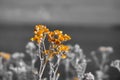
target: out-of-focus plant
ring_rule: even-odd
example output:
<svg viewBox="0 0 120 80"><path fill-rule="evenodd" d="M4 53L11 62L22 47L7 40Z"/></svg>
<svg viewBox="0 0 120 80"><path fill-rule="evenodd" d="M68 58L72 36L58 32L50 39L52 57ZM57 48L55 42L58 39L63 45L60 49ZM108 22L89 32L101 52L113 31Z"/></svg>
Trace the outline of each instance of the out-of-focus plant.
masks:
<svg viewBox="0 0 120 80"><path fill-rule="evenodd" d="M26 77L27 73L28 72L30 67L27 65L23 59L25 56L25 54L24 53L16 52L12 54L11 62L9 64L9 69L14 72L12 73L15 73L17 78L17 80L26 80L29 78Z"/></svg>
<svg viewBox="0 0 120 80"><path fill-rule="evenodd" d="M0 52L0 57L2 57L6 60L9 60L11 57L10 53Z"/></svg>
<svg viewBox="0 0 120 80"><path fill-rule="evenodd" d="M94 76L90 71L89 73L85 73L83 79L84 80L95 80L94 77Z"/></svg>
<svg viewBox="0 0 120 80"><path fill-rule="evenodd" d="M36 59L37 55L35 54L36 52L36 47L34 43L32 42L28 42L26 46L26 53L30 55L31 59L30 63L31 61L31 70L35 73L37 69L34 67L35 65L36 60L37 62L37 57Z"/></svg>
<svg viewBox="0 0 120 80"><path fill-rule="evenodd" d="M57 72L58 70L59 65L62 58L64 58L62 59L66 58L66 53L69 49L70 48L62 43L71 39L71 37L69 35L65 34L63 34L63 32L59 30L50 31L46 26L42 25L36 25L34 31L34 37L30 39L33 41L36 41L36 43L38 47L38 51L36 55L38 56L40 60L40 64L38 73L37 75L39 76L38 80L42 80L43 78L43 74L45 70L45 68L49 63L50 69L49 76L50 80L58 80L58 78L60 74ZM47 42L48 44L48 45L46 44ZM47 46L49 47L46 47ZM54 59L56 60L53 60Z"/></svg>
<svg viewBox="0 0 120 80"><path fill-rule="evenodd" d="M73 77L73 80L82 80L86 69L87 63L87 59L86 61L85 55L84 55L82 50L78 44L77 44L73 46L69 45L70 46L70 50L67 55L69 57L67 59L63 61L63 62L65 66L66 80L70 80L69 72L70 73L71 73Z"/></svg>
<svg viewBox="0 0 120 80"><path fill-rule="evenodd" d="M103 47L99 47L98 51L92 51L91 54L96 66L98 69L96 72L96 80L108 80L109 78L109 74L108 76L107 72L109 69L109 65L107 64L109 60L109 56L112 52L113 54L113 48L111 47L105 47L101 46ZM98 53L100 53L100 55L101 57L96 56L99 55Z"/></svg>
<svg viewBox="0 0 120 80"><path fill-rule="evenodd" d="M11 58L11 57L10 53L2 52L0 52L0 75L2 79L3 80L12 80L13 75L12 72L7 69L7 66Z"/></svg>
<svg viewBox="0 0 120 80"><path fill-rule="evenodd" d="M14 60L14 63L13 61L14 64L13 64L11 63L9 67L9 68L15 72L17 73L15 74L19 74L23 72L26 72L26 65L24 61L23 62L24 55L25 57L24 53L16 52L12 54L12 60ZM15 64L15 66L13 65Z"/></svg>
<svg viewBox="0 0 120 80"><path fill-rule="evenodd" d="M119 73L120 71L120 60L117 59L117 60L112 61L111 63L111 67L113 67L117 69L118 69Z"/></svg>
<svg viewBox="0 0 120 80"><path fill-rule="evenodd" d="M34 53L36 52L36 47L34 43L32 42L28 42L26 46L25 45L26 50L26 54L27 53L32 57L34 57Z"/></svg>

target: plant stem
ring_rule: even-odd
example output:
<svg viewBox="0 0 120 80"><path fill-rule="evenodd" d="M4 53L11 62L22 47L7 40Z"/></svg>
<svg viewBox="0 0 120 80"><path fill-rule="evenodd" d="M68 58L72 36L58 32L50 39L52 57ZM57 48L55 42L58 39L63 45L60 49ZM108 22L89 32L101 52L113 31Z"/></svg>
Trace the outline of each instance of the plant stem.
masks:
<svg viewBox="0 0 120 80"><path fill-rule="evenodd" d="M43 73L45 69L47 63L45 62L43 65L42 69L40 73L39 78L41 80L42 78Z"/></svg>
<svg viewBox="0 0 120 80"><path fill-rule="evenodd" d="M59 64L61 60L61 59L58 55L58 58L56 68L54 73L53 80L56 80L56 74L58 70Z"/></svg>

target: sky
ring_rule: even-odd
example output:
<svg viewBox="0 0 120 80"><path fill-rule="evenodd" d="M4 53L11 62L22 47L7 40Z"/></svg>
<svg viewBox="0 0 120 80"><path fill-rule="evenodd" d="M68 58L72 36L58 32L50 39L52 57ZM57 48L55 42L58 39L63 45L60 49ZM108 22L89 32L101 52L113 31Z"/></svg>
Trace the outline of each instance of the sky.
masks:
<svg viewBox="0 0 120 80"><path fill-rule="evenodd" d="M0 21L3 22L40 22L38 21L45 22L49 22L56 23L54 22L72 23L100 23L115 24L120 23L120 5L119 7L120 1L118 0L0 0Z"/></svg>

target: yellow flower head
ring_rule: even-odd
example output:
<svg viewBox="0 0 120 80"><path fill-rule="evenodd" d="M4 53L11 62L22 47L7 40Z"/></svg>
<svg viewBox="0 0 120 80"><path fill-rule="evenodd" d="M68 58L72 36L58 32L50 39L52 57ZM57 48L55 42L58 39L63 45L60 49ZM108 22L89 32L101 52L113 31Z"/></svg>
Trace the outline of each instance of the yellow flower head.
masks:
<svg viewBox="0 0 120 80"><path fill-rule="evenodd" d="M48 27L47 29L46 26L42 25L36 25L34 31L34 35L31 39L32 41L36 41L39 45L41 42L44 42L44 39L47 38L48 38L48 41L53 44L50 44L50 47L47 51L46 48L44 48L45 50L42 51L42 57L46 56L46 61L48 61L48 60L53 58L54 56L59 55L62 57L60 58L65 58L68 56L64 53L67 52L69 49L69 47L62 44L62 42L72 39L71 38L69 35L65 34L63 34L63 32L59 30L49 31ZM48 37L45 37L46 36Z"/></svg>
<svg viewBox="0 0 120 80"><path fill-rule="evenodd" d="M35 28L34 32L35 31L44 33L42 32L46 33L50 31L49 30L46 26L42 25L36 25Z"/></svg>
<svg viewBox="0 0 120 80"><path fill-rule="evenodd" d="M65 54L61 54L61 58L64 59L68 56Z"/></svg>
<svg viewBox="0 0 120 80"><path fill-rule="evenodd" d="M45 55L48 55L50 52L50 50L46 50L42 53Z"/></svg>
<svg viewBox="0 0 120 80"><path fill-rule="evenodd" d="M48 62L48 60L50 60L54 58L54 57L59 53L54 51L54 50L45 50L43 53L43 55L49 56L46 58L46 62Z"/></svg>
<svg viewBox="0 0 120 80"><path fill-rule="evenodd" d="M48 55L48 59L51 59L55 57L53 56L57 55L53 52L54 53L51 53Z"/></svg>
<svg viewBox="0 0 120 80"><path fill-rule="evenodd" d="M7 60L9 60L11 57L12 56L8 53L0 52L0 56Z"/></svg>
<svg viewBox="0 0 120 80"><path fill-rule="evenodd" d="M30 39L33 41L37 41L37 43L41 43L44 36L44 34L45 34L49 33L49 29L47 28L45 27L47 26L41 25L36 25L34 30L34 34L35 34L33 38Z"/></svg>
<svg viewBox="0 0 120 80"><path fill-rule="evenodd" d="M61 52L65 52L69 50L69 47L65 45L61 44L60 46L59 44L58 50Z"/></svg>
<svg viewBox="0 0 120 80"><path fill-rule="evenodd" d="M48 56L48 60L54 58L54 56L60 55L62 59L63 58L64 59L68 56L64 53L68 51L69 51L69 47L65 45L61 44L60 45L56 45L54 44L52 48L52 50L45 50L43 53L43 55L47 55Z"/></svg>
<svg viewBox="0 0 120 80"><path fill-rule="evenodd" d="M48 41L51 42L55 43L56 44L60 44L64 41L70 40L71 39L70 36L69 37L66 33L65 36L62 31L58 30L54 30L54 31L49 33L48 36Z"/></svg>
<svg viewBox="0 0 120 80"><path fill-rule="evenodd" d="M65 34L64 37L65 42L66 41L71 39L71 37L69 35Z"/></svg>
<svg viewBox="0 0 120 80"><path fill-rule="evenodd" d="M52 50L46 50L42 53L45 55L55 54L56 56L58 53L59 52Z"/></svg>

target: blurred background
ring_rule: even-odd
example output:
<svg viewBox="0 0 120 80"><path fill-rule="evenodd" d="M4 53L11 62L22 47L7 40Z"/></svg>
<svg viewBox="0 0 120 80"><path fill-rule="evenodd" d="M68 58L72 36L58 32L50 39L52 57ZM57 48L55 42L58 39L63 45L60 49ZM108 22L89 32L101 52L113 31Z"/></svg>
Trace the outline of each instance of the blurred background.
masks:
<svg viewBox="0 0 120 80"><path fill-rule="evenodd" d="M11 53L18 51L19 52L25 52L25 46L30 39L33 35L33 30L35 25L38 24L44 24L50 28L51 30L55 29L59 29L64 31L66 33L71 35L72 39L71 41L68 41L68 44L72 44L72 45L76 44L76 43L80 45L86 55L86 56L90 58L90 52L97 49L101 46L112 46L114 50L114 54L112 54L111 60L120 59L120 0L0 0L0 51ZM111 73L110 74L114 77L110 79L112 80L119 80L120 78L120 73L116 70ZM93 69L89 68L88 68L89 73Z"/></svg>

